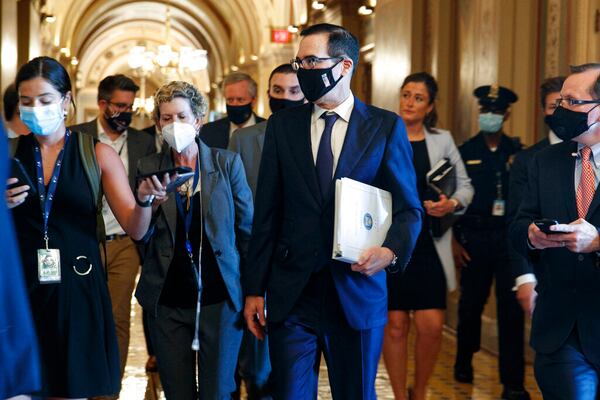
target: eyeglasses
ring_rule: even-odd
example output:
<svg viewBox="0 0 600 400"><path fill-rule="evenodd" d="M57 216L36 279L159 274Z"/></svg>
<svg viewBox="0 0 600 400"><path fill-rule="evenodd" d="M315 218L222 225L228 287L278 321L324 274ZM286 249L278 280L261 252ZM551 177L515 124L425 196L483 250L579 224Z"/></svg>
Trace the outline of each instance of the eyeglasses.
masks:
<svg viewBox="0 0 600 400"><path fill-rule="evenodd" d="M110 101L107 101L107 103L113 106L117 109L118 112L129 112L133 110L133 104L121 103L114 103Z"/></svg>
<svg viewBox="0 0 600 400"><path fill-rule="evenodd" d="M291 60L290 63L293 69L296 71L301 68L308 69L315 69L316 65L322 62L329 60L337 60L341 61L345 58L341 56L335 57L326 57L324 58L312 56L308 56L302 59L296 58Z"/></svg>
<svg viewBox="0 0 600 400"><path fill-rule="evenodd" d="M569 105L570 106L574 106L588 104L600 104L600 99L586 100L582 100L570 98L557 98L555 102L556 107L560 106L564 103L563 102Z"/></svg>

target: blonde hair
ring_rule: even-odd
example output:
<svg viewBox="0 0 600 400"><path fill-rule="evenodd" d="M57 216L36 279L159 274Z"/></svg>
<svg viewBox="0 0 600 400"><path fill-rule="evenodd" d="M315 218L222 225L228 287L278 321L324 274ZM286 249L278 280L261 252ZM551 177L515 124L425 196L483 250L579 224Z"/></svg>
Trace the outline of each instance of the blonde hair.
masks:
<svg viewBox="0 0 600 400"><path fill-rule="evenodd" d="M154 107L153 116L155 121L159 121L160 117L160 105L171 101L176 98L183 98L188 100L192 111L195 117L201 119L205 116L208 108L208 104L205 98L195 86L183 81L172 81L159 88L154 95Z"/></svg>

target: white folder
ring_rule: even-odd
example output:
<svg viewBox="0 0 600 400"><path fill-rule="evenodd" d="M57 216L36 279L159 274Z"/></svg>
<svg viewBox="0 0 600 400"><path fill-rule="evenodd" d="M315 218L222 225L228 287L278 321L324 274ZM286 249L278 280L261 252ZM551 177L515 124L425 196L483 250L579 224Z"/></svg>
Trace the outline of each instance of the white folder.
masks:
<svg viewBox="0 0 600 400"><path fill-rule="evenodd" d="M350 263L356 263L361 253L366 249L373 246L382 246L392 221L392 197L390 192L347 178L336 179L334 235L332 258L339 261Z"/></svg>

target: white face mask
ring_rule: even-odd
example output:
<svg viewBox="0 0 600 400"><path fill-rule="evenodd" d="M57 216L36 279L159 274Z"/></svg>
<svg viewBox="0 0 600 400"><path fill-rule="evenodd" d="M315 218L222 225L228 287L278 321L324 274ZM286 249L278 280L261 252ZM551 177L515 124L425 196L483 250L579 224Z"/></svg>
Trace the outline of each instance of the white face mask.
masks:
<svg viewBox="0 0 600 400"><path fill-rule="evenodd" d="M20 117L23 122L30 130L34 135L47 136L57 131L64 120L65 114L61 102L42 106L31 107L23 106L19 106Z"/></svg>
<svg viewBox="0 0 600 400"><path fill-rule="evenodd" d="M191 144L193 143L196 137L197 130L193 125L186 123L174 122L162 128L162 135L164 139L169 145L173 149L180 153Z"/></svg>

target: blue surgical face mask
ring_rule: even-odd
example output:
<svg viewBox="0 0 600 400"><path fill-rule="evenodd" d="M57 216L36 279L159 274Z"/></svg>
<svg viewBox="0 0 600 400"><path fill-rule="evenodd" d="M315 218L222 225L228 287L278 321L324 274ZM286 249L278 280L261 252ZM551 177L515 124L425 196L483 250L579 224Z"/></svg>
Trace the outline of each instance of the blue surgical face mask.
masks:
<svg viewBox="0 0 600 400"><path fill-rule="evenodd" d="M480 113L479 116L479 127L480 131L487 133L495 133L499 131L502 127L504 119L504 115L492 113Z"/></svg>
<svg viewBox="0 0 600 400"><path fill-rule="evenodd" d="M57 131L64 120L65 113L62 107L62 102L41 106L31 107L19 105L20 118L23 122L30 130L33 134L41 136L47 136Z"/></svg>

